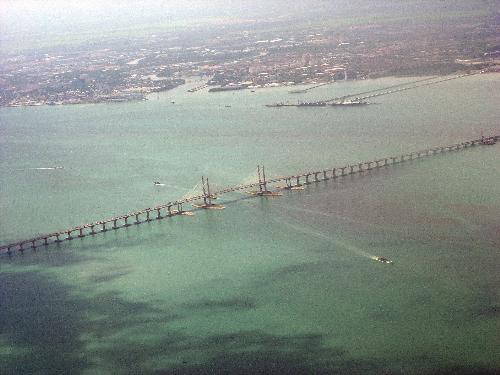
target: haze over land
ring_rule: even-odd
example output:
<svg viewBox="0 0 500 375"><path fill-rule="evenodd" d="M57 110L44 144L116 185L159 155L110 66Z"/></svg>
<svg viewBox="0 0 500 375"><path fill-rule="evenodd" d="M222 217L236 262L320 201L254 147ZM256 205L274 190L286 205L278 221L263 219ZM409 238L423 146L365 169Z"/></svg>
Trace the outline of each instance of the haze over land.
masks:
<svg viewBox="0 0 500 375"><path fill-rule="evenodd" d="M473 1L456 0L434 1L389 1L343 0L294 2L292 6L287 0L266 1L262 0L250 1L193 0L181 1L69 1L3 0L0 4L0 39L2 53L16 50L63 44L72 44L82 42L87 38L94 40L105 40L111 37L128 37L147 36L149 32L166 32L192 29L198 26L207 25L237 24L250 26L273 21L288 29L316 26L323 24L335 28L372 22L382 23L404 21L413 23L417 21L451 23L467 17L490 17L499 21L498 4L495 0ZM300 21L308 21L304 24L290 21Z"/></svg>
<svg viewBox="0 0 500 375"><path fill-rule="evenodd" d="M238 88L251 88L285 85L328 83L340 79L360 79L394 75L447 74L475 70L497 70L500 46L499 17L496 1L344 1L310 1L292 5L282 0L270 2L260 1L160 1L101 1L71 2L5 1L1 3L0 106L86 103L90 102L144 100L147 93L169 90L185 83L186 77L205 77L207 86Z"/></svg>

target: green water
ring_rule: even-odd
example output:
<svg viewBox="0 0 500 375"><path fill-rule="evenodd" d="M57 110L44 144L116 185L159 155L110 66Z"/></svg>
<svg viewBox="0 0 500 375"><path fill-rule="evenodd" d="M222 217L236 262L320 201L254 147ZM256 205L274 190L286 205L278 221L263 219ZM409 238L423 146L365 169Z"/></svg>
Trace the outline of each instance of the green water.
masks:
<svg viewBox="0 0 500 375"><path fill-rule="evenodd" d="M166 219L80 239L0 259L0 374L198 374L202 373L255 374L368 374L493 373L500 370L500 275L500 145L449 153L334 181L321 182L273 199L250 198L241 192L223 196L220 201L228 207L222 211L198 211L195 216ZM0 109L0 241L4 243L175 200L191 191L202 175L209 176L213 189L255 180L256 164L265 164L268 177L304 172L477 138L481 131L499 133L500 75L481 75L378 98L375 104L361 108L264 108L263 104L285 100L317 99L391 85L413 79L386 78L372 81L344 82L316 89L304 95L289 95L286 88L208 94L204 92L190 94L182 87L138 103ZM382 255L395 261L387 266L369 258ZM33 169L64 165L58 170ZM152 186L157 179L166 186Z"/></svg>

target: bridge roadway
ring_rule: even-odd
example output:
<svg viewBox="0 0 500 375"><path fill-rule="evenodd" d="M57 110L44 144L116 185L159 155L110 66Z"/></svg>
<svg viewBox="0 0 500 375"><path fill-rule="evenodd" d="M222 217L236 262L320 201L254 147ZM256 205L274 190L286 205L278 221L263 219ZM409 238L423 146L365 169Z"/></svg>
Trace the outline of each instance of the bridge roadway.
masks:
<svg viewBox="0 0 500 375"><path fill-rule="evenodd" d="M325 103L331 102L340 101L350 98L359 97L360 99L366 97L366 95L372 93L395 88L403 86L414 87L408 85L414 85L418 83L437 79L437 77L433 76L435 77L430 77L410 82L407 82L393 85L361 92L350 94L339 97L324 100ZM360 96L363 95L363 97Z"/></svg>
<svg viewBox="0 0 500 375"><path fill-rule="evenodd" d="M202 194L167 203L94 222L81 225L57 232L50 233L0 246L0 254L5 253L11 254L12 250L24 251L28 246L34 248L77 238L126 227L132 225L173 216L187 214L183 209L184 204L201 201L209 198L208 194ZM302 173L294 175L278 177L253 183L238 185L211 192L210 197L218 196L237 191L259 187L259 190L267 192L267 185L284 182L285 186L277 189L289 189L306 184L342 177L371 170L375 168L385 167L407 161L451 151L464 149L470 147L483 144L482 139L473 140L446 146L436 147L400 155L387 157L375 160L356 163L324 170ZM489 137L496 141L500 140L500 135ZM128 219L135 220L131 225ZM141 221L141 215L146 218ZM95 231L96 227L101 229Z"/></svg>
<svg viewBox="0 0 500 375"><path fill-rule="evenodd" d="M445 78L442 79L415 85L403 87L396 89L379 92L369 95L358 97L359 100L364 100L380 96L387 95L408 90L423 87L432 85L444 82L461 78L479 73L471 73L469 74L465 74L457 76ZM347 97L352 97L351 95ZM424 81L426 80L421 80Z"/></svg>
<svg viewBox="0 0 500 375"><path fill-rule="evenodd" d="M445 78L434 77L430 77L410 82L403 83L385 87L352 94L348 94L343 96L307 103L308 105L301 103L297 104L283 103L268 105L270 107L324 107L329 103L338 102L342 102L349 98L353 98L356 100L364 100L380 96L392 94L418 88L437 84L470 76L482 73L480 72L473 72Z"/></svg>

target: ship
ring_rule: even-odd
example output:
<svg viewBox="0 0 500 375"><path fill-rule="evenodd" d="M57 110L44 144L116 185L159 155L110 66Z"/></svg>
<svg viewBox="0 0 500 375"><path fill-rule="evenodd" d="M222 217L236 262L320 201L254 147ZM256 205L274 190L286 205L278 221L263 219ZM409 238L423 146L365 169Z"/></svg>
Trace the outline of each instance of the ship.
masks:
<svg viewBox="0 0 500 375"><path fill-rule="evenodd" d="M374 257L374 259L380 262L387 264L394 264L392 263L394 262L389 259L385 257L381 256L377 257Z"/></svg>
<svg viewBox="0 0 500 375"><path fill-rule="evenodd" d="M274 104L267 104L264 106L269 107L279 107L277 108L287 106L290 106L284 103L276 103Z"/></svg>
<svg viewBox="0 0 500 375"><path fill-rule="evenodd" d="M496 144L497 141L495 137L486 137L482 136L481 140L481 144L484 145L492 145Z"/></svg>
<svg viewBox="0 0 500 375"><path fill-rule="evenodd" d="M300 102L296 105L299 107L322 107L326 106L326 102Z"/></svg>
<svg viewBox="0 0 500 375"><path fill-rule="evenodd" d="M356 99L354 100L350 100L338 101L330 103L330 106L361 106L369 104L368 102L360 100L361 99Z"/></svg>

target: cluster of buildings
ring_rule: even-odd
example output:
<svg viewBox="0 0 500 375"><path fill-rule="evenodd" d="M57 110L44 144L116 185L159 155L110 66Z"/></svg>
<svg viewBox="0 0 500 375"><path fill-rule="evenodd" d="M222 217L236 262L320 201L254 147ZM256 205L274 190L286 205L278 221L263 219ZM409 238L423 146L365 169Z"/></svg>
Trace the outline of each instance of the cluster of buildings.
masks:
<svg viewBox="0 0 500 375"><path fill-rule="evenodd" d="M474 60L474 70L498 66L498 56L490 47L499 45L498 34L484 25L464 24L441 30L431 27L424 28L417 24L408 26L401 35L401 26L373 25L353 26L341 31L320 26L306 30L297 29L274 31L240 30L230 33L224 28L207 33L201 31L197 33L157 36L129 41L109 41L98 47L91 46L54 49L44 53L36 52L0 57L0 106L68 104L142 100L150 93L171 89L183 84L187 76L206 77L207 85L215 88L240 86L247 87L261 87L330 82L335 80L360 79L389 75L443 74L471 69L472 64L463 62ZM463 35L459 40L455 35Z"/></svg>

